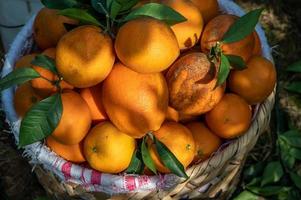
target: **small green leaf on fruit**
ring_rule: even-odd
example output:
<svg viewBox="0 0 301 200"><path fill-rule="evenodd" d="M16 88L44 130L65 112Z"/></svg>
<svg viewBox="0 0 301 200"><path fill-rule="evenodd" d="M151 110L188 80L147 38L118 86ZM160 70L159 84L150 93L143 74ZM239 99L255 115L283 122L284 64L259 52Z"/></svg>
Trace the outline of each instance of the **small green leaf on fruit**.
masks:
<svg viewBox="0 0 301 200"><path fill-rule="evenodd" d="M57 93L57 94L51 96L43 100L32 106L32 107L25 115L21 122L20 132L19 139L19 146L22 147L34 143L43 139L50 135L56 128L61 118L63 110L63 107L61 98L61 94Z"/></svg>
<svg viewBox="0 0 301 200"><path fill-rule="evenodd" d="M141 148L142 159L144 163L150 170L156 174L157 174L156 168L154 163L150 155L150 154L149 150L147 146L146 137L144 137L142 141Z"/></svg>
<svg viewBox="0 0 301 200"><path fill-rule="evenodd" d="M141 17L152 17L159 20L163 21L169 25L173 25L182 22L186 21L186 18L171 8L165 5L156 3L148 3L134 10L127 15L123 20L123 21L127 21L135 19Z"/></svg>
<svg viewBox="0 0 301 200"><path fill-rule="evenodd" d="M237 70L241 70L246 69L246 64L243 59L239 56L233 55L226 55L226 56L228 59L230 64L233 68Z"/></svg>
<svg viewBox="0 0 301 200"><path fill-rule="evenodd" d="M95 17L87 10L76 8L69 8L59 11L59 14L65 16L69 17L73 19L77 20L83 24L88 24L98 26L102 26L102 24L98 21L96 17Z"/></svg>
<svg viewBox="0 0 301 200"><path fill-rule="evenodd" d="M271 162L265 167L261 183L261 186L264 186L268 184L278 182L282 177L284 173L281 163L278 161L273 161L275 162Z"/></svg>
<svg viewBox="0 0 301 200"><path fill-rule="evenodd" d="M91 0L91 4L94 9L99 13L101 14L105 14L107 11L103 9L107 8L108 1L104 0Z"/></svg>
<svg viewBox="0 0 301 200"><path fill-rule="evenodd" d="M128 167L126 171L125 172L129 174L140 174L142 173L144 169L144 165L142 160L142 156L140 150L138 149L137 148L133 154L130 165Z"/></svg>
<svg viewBox="0 0 301 200"><path fill-rule="evenodd" d="M180 177L187 178L185 179L189 178L186 173L184 167L170 150L162 143L154 137L154 141L155 143L156 149L160 158L160 159L164 165L166 167L173 173Z"/></svg>
<svg viewBox="0 0 301 200"><path fill-rule="evenodd" d="M33 61L30 63L33 65L41 67L46 69L54 73L54 74L58 74L56 67L55 60L45 55L37 55Z"/></svg>
<svg viewBox="0 0 301 200"><path fill-rule="evenodd" d="M245 15L236 20L234 23L224 35L222 41L224 43L231 43L239 41L243 39L249 35L253 32L258 22L262 12L265 9L258 9L251 11Z"/></svg>
<svg viewBox="0 0 301 200"><path fill-rule="evenodd" d="M216 86L220 86L221 85L225 82L230 72L230 64L228 59L222 52L221 55L221 59L220 59L221 61L220 66L218 71L217 84Z"/></svg>
<svg viewBox="0 0 301 200"><path fill-rule="evenodd" d="M15 85L23 84L24 83L30 80L41 77L40 76L40 74L30 67L21 67L23 68L18 68L14 70L8 74L0 80L0 91L2 91Z"/></svg>

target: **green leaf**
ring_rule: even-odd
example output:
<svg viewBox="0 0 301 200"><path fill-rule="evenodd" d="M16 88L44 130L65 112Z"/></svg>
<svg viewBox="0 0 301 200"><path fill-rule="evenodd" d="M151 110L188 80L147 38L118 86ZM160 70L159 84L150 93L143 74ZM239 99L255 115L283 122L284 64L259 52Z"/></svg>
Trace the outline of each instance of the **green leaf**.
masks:
<svg viewBox="0 0 301 200"><path fill-rule="evenodd" d="M110 17L114 19L115 19L119 12L121 11L122 5L116 1L113 1L110 8Z"/></svg>
<svg viewBox="0 0 301 200"><path fill-rule="evenodd" d="M189 178L186 173L184 167L178 160L170 150L162 143L154 137L154 141L155 143L156 149L160 158L160 159L164 165L165 166L173 173L180 177L187 178L185 179Z"/></svg>
<svg viewBox="0 0 301 200"><path fill-rule="evenodd" d="M245 15L236 20L235 22L224 35L222 41L224 43L231 43L239 41L243 39L249 35L254 31L255 27L259 20L259 18L261 14L264 9L258 9L251 11Z"/></svg>
<svg viewBox="0 0 301 200"><path fill-rule="evenodd" d="M285 139L284 140L282 135L278 138L278 142L280 147L280 151L281 159L284 165L289 169L293 168L294 165L296 160L290 153L291 149L291 146L289 145Z"/></svg>
<svg viewBox="0 0 301 200"><path fill-rule="evenodd" d="M218 73L218 78L216 87L217 86L219 86L223 84L226 80L230 72L230 64L228 59L222 52L221 55L221 62Z"/></svg>
<svg viewBox="0 0 301 200"><path fill-rule="evenodd" d="M50 135L54 131L58 124L61 118L63 109L61 98L61 94L56 94L43 100L32 106L32 107L25 115L21 123L19 139L19 146L22 147L33 143L41 140Z"/></svg>
<svg viewBox="0 0 301 200"><path fill-rule="evenodd" d="M274 186L258 187L251 186L246 188L248 189L248 190L256 194L263 196L271 196L279 194L279 193L288 191L292 188L288 187L278 186Z"/></svg>
<svg viewBox="0 0 301 200"><path fill-rule="evenodd" d="M237 70L242 70L247 68L246 65L246 64L243 59L239 56L233 55L227 55L225 56L229 59L228 60L232 67L236 69Z"/></svg>
<svg viewBox="0 0 301 200"><path fill-rule="evenodd" d="M159 20L163 21L169 25L173 25L178 23L186 21L186 18L171 8L165 5L156 3L148 3L134 10L127 15L123 20L123 21L127 21L131 20L144 16L152 17Z"/></svg>
<svg viewBox="0 0 301 200"><path fill-rule="evenodd" d="M91 0L91 4L92 6L98 13L105 14L107 11L104 10L104 8L107 8L108 1L104 0Z"/></svg>
<svg viewBox="0 0 301 200"><path fill-rule="evenodd" d="M261 186L264 186L270 183L274 183L279 181L283 175L284 174L282 166L280 162L280 161L269 162L268 164L264 170L263 177L262 176Z"/></svg>
<svg viewBox="0 0 301 200"><path fill-rule="evenodd" d="M59 14L65 16L78 20L83 24L89 24L97 26L102 26L102 24L91 14L86 10L77 8L70 8L66 9L59 11Z"/></svg>
<svg viewBox="0 0 301 200"><path fill-rule="evenodd" d="M286 133L280 135L279 138L283 140L284 141L285 141L290 145L294 147L296 147L301 148L301 133L297 130L292 130L285 132Z"/></svg>
<svg viewBox="0 0 301 200"><path fill-rule="evenodd" d="M144 168L144 164L143 164L141 152L137 149L136 149L132 157L131 162L126 171L125 172L129 174L141 174L143 172Z"/></svg>
<svg viewBox="0 0 301 200"><path fill-rule="evenodd" d="M261 175L264 169L264 163L262 162L258 162L258 163L250 165L248 168L247 167L245 171L244 169L244 174L243 172L245 178L248 179L259 176L260 175Z"/></svg>
<svg viewBox="0 0 301 200"><path fill-rule="evenodd" d="M299 160L301 160L301 149L293 148L291 148L289 152L290 155Z"/></svg>
<svg viewBox="0 0 301 200"><path fill-rule="evenodd" d="M63 9L75 7L78 7L82 5L78 0L41 0L42 4L46 7L52 9Z"/></svg>
<svg viewBox="0 0 301 200"><path fill-rule="evenodd" d="M295 186L301 190L301 175L300 177L297 173L291 172L290 173L290 177L293 182L294 182Z"/></svg>
<svg viewBox="0 0 301 200"><path fill-rule="evenodd" d="M298 61L290 65L286 68L286 71L291 72L301 73L301 60Z"/></svg>
<svg viewBox="0 0 301 200"><path fill-rule="evenodd" d="M30 63L33 65L41 67L46 69L54 73L54 74L58 74L56 67L55 60L50 57L49 57L45 55L37 55L33 61Z"/></svg>
<svg viewBox="0 0 301 200"><path fill-rule="evenodd" d="M234 198L232 199L235 200L259 200L259 196L249 191L244 191L242 192L237 196Z"/></svg>
<svg viewBox="0 0 301 200"><path fill-rule="evenodd" d="M252 186L259 185L262 179L261 177L256 177L254 178L250 181L250 182L245 185L247 186Z"/></svg>
<svg viewBox="0 0 301 200"><path fill-rule="evenodd" d="M295 81L291 83L286 86L285 85L285 89L289 91L290 92L298 93L301 94L301 81Z"/></svg>
<svg viewBox="0 0 301 200"><path fill-rule="evenodd" d="M146 140L145 136L142 141L141 148L142 159L144 163L150 170L156 174L157 174L156 168L154 163L151 157L145 140Z"/></svg>
<svg viewBox="0 0 301 200"><path fill-rule="evenodd" d="M30 80L41 77L40 76L40 74L30 67L25 67L21 68L18 68L14 70L8 74L0 80L0 91L2 91L15 85L23 84L24 83Z"/></svg>
<svg viewBox="0 0 301 200"><path fill-rule="evenodd" d="M140 0L117 0L122 6L121 10L120 11L122 12L127 11L134 7L139 1Z"/></svg>

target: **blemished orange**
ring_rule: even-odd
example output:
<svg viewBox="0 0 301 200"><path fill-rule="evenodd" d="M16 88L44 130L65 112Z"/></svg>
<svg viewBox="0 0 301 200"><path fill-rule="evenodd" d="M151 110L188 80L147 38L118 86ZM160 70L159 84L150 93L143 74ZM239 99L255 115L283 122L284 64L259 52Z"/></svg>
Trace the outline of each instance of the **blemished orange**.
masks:
<svg viewBox="0 0 301 200"><path fill-rule="evenodd" d="M34 33L34 38L38 46L42 49L46 49L51 47L55 47L59 40L67 31L64 25L65 23L68 24L75 24L79 23L77 21L64 16L58 14L58 10L50 9L46 8L42 8L37 15L35 19L33 27Z"/></svg>
<svg viewBox="0 0 301 200"><path fill-rule="evenodd" d="M169 98L170 106L176 109L179 113L187 115L192 115L194 116L202 114L210 110L219 102L223 95L225 87L222 86L215 88L217 80L217 69L216 65L211 62L205 54L201 53L191 53L179 58L170 68L166 75L167 82L169 91Z"/></svg>
<svg viewBox="0 0 301 200"><path fill-rule="evenodd" d="M92 122L90 111L88 106L84 99L77 93L71 90L67 90L61 94L63 109L62 115L60 121L58 125L51 135L54 139L63 144L70 145L78 144L85 137L89 130Z"/></svg>
<svg viewBox="0 0 301 200"><path fill-rule="evenodd" d="M36 70L39 74L49 80L46 80L42 78L38 78L31 80L31 84L34 89L36 93L45 98L58 91L58 87L54 84L54 82L59 80L58 76L49 70L42 67L36 66L32 66L32 68ZM54 59L56 58L56 49L54 48L49 48L44 51L43 51L42 55L44 55ZM74 87L66 82L62 80L60 83L60 86L62 90L69 89L73 89Z"/></svg>
<svg viewBox="0 0 301 200"><path fill-rule="evenodd" d="M205 27L202 35L201 42L201 48L204 53L209 53L211 48L215 46L217 42L221 42L222 39L224 35L228 30L230 27L238 18L237 16L226 14L225 14L217 16L210 21L208 23ZM245 62L249 61L248 60L252 55L254 47L254 36L252 32L250 35L239 41L231 43L223 43L221 44L221 48L224 54L234 55L242 57Z"/></svg>
<svg viewBox="0 0 301 200"><path fill-rule="evenodd" d="M52 136L48 136L46 139L46 144L50 149L63 158L69 161L76 163L80 163L85 161L85 159L84 157L82 143L72 145L68 145L62 144L55 140Z"/></svg>
<svg viewBox="0 0 301 200"><path fill-rule="evenodd" d="M88 88L81 89L80 92L81 97L85 100L89 107L91 113L92 119L92 121L94 124L103 121L107 120L108 118L103 106L102 99L102 86L103 85L99 84L98 85Z"/></svg>
<svg viewBox="0 0 301 200"><path fill-rule="evenodd" d="M254 44L253 55L261 56L262 55L262 51L261 42L259 37L256 31L253 32L254 36Z"/></svg>
<svg viewBox="0 0 301 200"><path fill-rule="evenodd" d="M29 83L24 83L18 87L14 95L14 107L16 112L20 117L24 117L28 110L35 104L41 100L43 99L37 94L35 92Z"/></svg>
<svg viewBox="0 0 301 200"><path fill-rule="evenodd" d="M111 70L115 60L115 55L112 41L108 34L107 34L102 30L98 27L90 25L85 25L74 29L63 36L59 42L57 46L56 57L56 61L57 67L59 74L63 77L65 81L76 87L81 88L91 87L103 81L107 77Z"/></svg>
<svg viewBox="0 0 301 200"><path fill-rule="evenodd" d="M237 137L241 135L246 131L247 131L251 123L252 112L251 108L243 98L235 94L229 93L224 95L221 101L209 112L205 114L206 122L211 131L212 131L219 137L227 139L231 139Z"/></svg>
<svg viewBox="0 0 301 200"><path fill-rule="evenodd" d="M209 130L204 123L200 122L191 122L185 125L191 132L194 138L196 146L195 156L193 162L196 163L204 160L210 157L213 153L217 151L220 146L222 142L221 139Z"/></svg>
<svg viewBox="0 0 301 200"><path fill-rule="evenodd" d="M134 71L120 63L116 63L111 73L103 83L102 98L105 110L109 118L116 127L120 130L135 138L141 138L148 132L158 130L165 119L168 103L168 91L165 79L161 73L140 74Z"/></svg>
<svg viewBox="0 0 301 200"><path fill-rule="evenodd" d="M164 122L164 123L159 130L154 132L153 135L169 149L175 156L184 167L185 168L193 161L195 153L195 142L192 134L188 128L183 125L179 123L173 122ZM152 141L148 140L148 144L150 155L154 162L156 169L160 172L165 173L169 173L170 171L161 161L157 151L155 145Z"/></svg>
<svg viewBox="0 0 301 200"><path fill-rule="evenodd" d="M199 40L203 27L204 24L202 15L199 9L189 0L163 0L162 3L170 7L179 13L186 18L186 21L176 24L172 26L171 27L176 36L180 49L183 50L188 49L194 46Z"/></svg>
<svg viewBox="0 0 301 200"><path fill-rule="evenodd" d="M28 54L19 58L15 64L15 69L25 67L31 67L32 65L31 63L34 59L37 54L35 53L31 53L33 54Z"/></svg>
<svg viewBox="0 0 301 200"><path fill-rule="evenodd" d="M175 35L172 30L168 25L161 21L150 17L142 17L130 21L124 24L119 30L116 37L115 44L115 49L117 56L121 62L131 69L137 72L142 73L152 73L159 72L163 71L169 67L176 59L179 56L180 52L179 46Z"/></svg>
<svg viewBox="0 0 301 200"><path fill-rule="evenodd" d="M217 0L191 0L199 9L202 14L205 23L207 23L208 22L219 14L219 6Z"/></svg>
<svg viewBox="0 0 301 200"><path fill-rule="evenodd" d="M88 162L92 168L106 173L118 173L123 171L130 165L131 159L136 147L136 143L135 139L122 132L115 127L111 122L106 121L100 123L91 129L84 141L84 154Z"/></svg>
<svg viewBox="0 0 301 200"><path fill-rule="evenodd" d="M247 68L241 71L237 70L232 70L229 77L229 87L231 91L239 95L245 99L250 105L254 105L263 101L269 96L274 89L276 82L276 70L272 62L261 56L254 56L247 62Z"/></svg>

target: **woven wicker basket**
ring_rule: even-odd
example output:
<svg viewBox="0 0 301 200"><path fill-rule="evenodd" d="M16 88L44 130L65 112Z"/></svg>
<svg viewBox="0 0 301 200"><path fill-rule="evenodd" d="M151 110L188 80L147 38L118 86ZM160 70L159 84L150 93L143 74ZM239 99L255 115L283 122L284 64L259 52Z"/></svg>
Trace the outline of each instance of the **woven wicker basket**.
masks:
<svg viewBox="0 0 301 200"><path fill-rule="evenodd" d="M261 104L256 106L251 127L244 135L234 140L229 141L221 147L218 151L205 161L196 165L191 166L186 172L190 178L185 181L172 175L172 184L165 187L160 187L156 185L152 188L143 191L119 192L114 193L106 189L106 185L99 186L101 189L95 190L87 189L84 184L75 180L66 181L57 170L51 165L47 165L47 157L43 160L39 159L39 152L35 151L37 147L48 152L42 143L35 144L25 149L25 153L31 160L34 165L34 171L47 192L56 199L87 199L91 200L98 199L187 199L226 199L235 188L243 165L248 152L253 148L259 136L265 129L268 125L270 119L270 115L274 102L275 91ZM25 26L16 38L6 58L4 67L2 71L3 76L12 71L15 62L20 56L29 52L33 46L32 33L32 29L33 17ZM3 108L6 113L8 122L9 122L16 140L18 143L18 128L21 122L16 115L12 103L12 99L15 89L11 88L2 93ZM220 8L230 14L242 15L243 11L232 1L224 0L219 0ZM272 60L270 49L268 45L262 29L258 26L256 29L262 42L263 54L268 59ZM48 153L49 157L54 155Z"/></svg>

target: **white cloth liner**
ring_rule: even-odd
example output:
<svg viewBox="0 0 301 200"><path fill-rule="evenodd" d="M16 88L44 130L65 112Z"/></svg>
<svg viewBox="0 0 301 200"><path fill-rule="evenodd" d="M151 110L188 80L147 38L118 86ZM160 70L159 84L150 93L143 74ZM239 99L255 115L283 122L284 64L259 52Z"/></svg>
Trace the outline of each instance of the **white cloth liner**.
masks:
<svg viewBox="0 0 301 200"><path fill-rule="evenodd" d="M146 176L128 175L124 174L118 175L107 174L98 172L89 168L68 162L49 150L50 149L40 142L37 142L33 144L25 147L24 155L30 158L32 164L42 164L47 169L51 171L63 181L79 184L84 187L88 191L101 191L111 194L150 191L160 189L167 189L173 187L181 181L179 178L172 174L156 176ZM2 77L12 71L16 60L30 50L32 43L32 26L35 16L33 16L22 29L15 39L6 57L4 66L2 72ZM3 108L6 114L7 120L10 125L17 143L19 133L20 121L13 107L13 97L15 88L11 88L2 92L2 102ZM226 13L241 16L245 13L239 6L230 0L218 0L221 10ZM257 25L256 29L262 44L263 56L272 61L271 50L266 39L265 34L260 25ZM208 184L203 187L206 188Z"/></svg>

